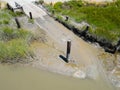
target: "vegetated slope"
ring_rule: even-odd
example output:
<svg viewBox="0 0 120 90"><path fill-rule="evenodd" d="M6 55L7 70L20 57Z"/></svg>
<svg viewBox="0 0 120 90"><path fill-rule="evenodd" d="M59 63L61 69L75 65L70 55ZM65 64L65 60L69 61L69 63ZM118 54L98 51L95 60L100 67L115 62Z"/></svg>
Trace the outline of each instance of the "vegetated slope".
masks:
<svg viewBox="0 0 120 90"><path fill-rule="evenodd" d="M22 15L19 13L20 14L16 13L16 14L11 11L4 9L2 10L0 10L0 62L7 62L14 63L19 62L24 60L32 54L30 49L29 46L29 45L32 35L29 31L22 29L17 29L16 24L14 20L14 16Z"/></svg>
<svg viewBox="0 0 120 90"><path fill-rule="evenodd" d="M120 35L120 0L117 0L117 1L113 3L109 3L101 5L93 5L92 3L92 5L88 3L84 3L80 0L74 0L66 2L63 3L59 2L54 5L51 9L52 10L56 11L54 12L60 15L66 15L70 17L71 18L72 18L77 22L78 22L84 21L88 23L92 26L92 30L91 28L90 32L91 33L97 37L98 38L103 38L114 44L116 44L119 39Z"/></svg>

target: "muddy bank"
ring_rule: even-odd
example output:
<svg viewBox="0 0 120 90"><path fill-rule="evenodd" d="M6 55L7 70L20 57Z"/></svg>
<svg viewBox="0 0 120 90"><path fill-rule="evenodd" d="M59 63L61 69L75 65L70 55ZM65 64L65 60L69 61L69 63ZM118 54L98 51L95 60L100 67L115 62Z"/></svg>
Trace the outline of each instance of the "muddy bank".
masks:
<svg viewBox="0 0 120 90"><path fill-rule="evenodd" d="M20 17L18 18L18 19L21 25L21 27L28 30L34 34L36 38L35 38L32 43L31 41L30 47L34 54L33 58L28 58L28 63L25 64L28 65L35 67L36 68L37 68L45 70L52 72L53 72L65 75L72 76L79 78L87 78L96 79L98 75L97 68L98 67L94 64L88 63L88 66L84 66L81 62L81 65L78 64L82 61L71 61L68 63L67 63L63 60L60 58L60 54L61 55L65 56L66 52L65 54L65 49L63 49L67 47L64 47L54 40L48 35L48 33L43 30L35 23L36 22L35 19L33 23L29 22L29 21L28 17L24 16ZM78 53L73 52L74 54L79 55ZM86 61L89 62L89 60ZM73 59L75 59L74 57Z"/></svg>
<svg viewBox="0 0 120 90"><path fill-rule="evenodd" d="M85 27L83 30L82 28L80 29L77 28L77 25L75 26L70 23L66 22L66 16L65 18L63 17L64 19L63 20L58 18L54 16L52 16L54 19L63 25L71 31L76 35L84 40L88 42L94 43L98 43L104 50L102 53L101 51L99 55L98 53L98 55L100 62L97 63L100 63L101 62L106 74L107 74L106 78L108 78L114 86L119 87L120 87L120 71L119 73L120 67L120 59L117 57L120 57L119 53L120 51L119 44L120 46L120 41L117 41L119 42L115 45L114 45L110 42L105 39L101 38L99 38L96 36L90 33L89 34L89 30L90 26L87 23L83 22L81 24L82 27L86 26ZM82 71L78 71L73 75L77 75L75 76L79 77L79 72L82 77L86 76L85 75ZM105 52L110 52L108 53Z"/></svg>
<svg viewBox="0 0 120 90"><path fill-rule="evenodd" d="M57 73L64 75L71 76L82 79L88 78L95 79L98 77L98 73L97 68L98 68L96 64L92 62L92 65L90 62L89 64L87 63L89 65L83 65L85 64L81 61L74 60L74 58L71 54L71 56L73 60L72 60L68 63L67 63L61 58L60 57L61 54L64 58L65 56L65 51L62 47L61 49L61 45L53 40L52 39L52 38L48 36L46 32L44 32L46 36L44 38L47 40L43 43L34 42L31 46L33 48L34 52L34 53L36 57L35 57L33 62L31 62L31 64L33 67L45 70L52 72ZM74 53L73 51L74 54L79 55L78 53ZM90 61L88 60L87 60L88 62ZM85 53L83 56L84 57ZM81 60L80 57L79 59ZM78 52L77 50L76 52Z"/></svg>

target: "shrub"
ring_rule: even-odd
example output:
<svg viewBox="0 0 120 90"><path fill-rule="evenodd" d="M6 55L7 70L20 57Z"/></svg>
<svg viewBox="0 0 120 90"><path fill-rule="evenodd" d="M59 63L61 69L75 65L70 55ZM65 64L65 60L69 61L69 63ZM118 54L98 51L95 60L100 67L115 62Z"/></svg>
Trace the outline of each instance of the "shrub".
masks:
<svg viewBox="0 0 120 90"><path fill-rule="evenodd" d="M30 55L28 54L32 51L30 51L28 46L25 40L21 39L13 39L13 40L6 42L0 42L0 61L3 62L9 62L7 61L12 62L17 62L21 61L21 60L26 58L26 57Z"/></svg>
<svg viewBox="0 0 120 90"><path fill-rule="evenodd" d="M26 40L30 37L33 36L31 35L33 34L28 31L23 29L17 30L19 29L15 29L8 27L3 27L0 31L0 39L3 41L8 41L13 39L20 38Z"/></svg>
<svg viewBox="0 0 120 90"><path fill-rule="evenodd" d="M62 2L57 2L54 6L55 11L57 12L61 12L62 10Z"/></svg>

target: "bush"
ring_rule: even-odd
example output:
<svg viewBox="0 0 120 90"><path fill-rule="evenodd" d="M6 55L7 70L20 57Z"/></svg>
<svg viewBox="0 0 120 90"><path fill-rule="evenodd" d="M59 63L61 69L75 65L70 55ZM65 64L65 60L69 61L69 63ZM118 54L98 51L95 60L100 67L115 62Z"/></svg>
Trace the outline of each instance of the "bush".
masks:
<svg viewBox="0 0 120 90"><path fill-rule="evenodd" d="M7 61L12 62L17 62L21 61L21 60L26 58L26 57L30 55L28 54L32 51L30 51L28 46L25 40L21 39L14 39L8 42L0 42L0 61L3 62L9 62Z"/></svg>
<svg viewBox="0 0 120 90"><path fill-rule="evenodd" d="M18 62L22 60L23 59L28 58L26 57L31 56L32 52L30 51L29 44L32 37L32 35L29 31L21 29L22 30L17 30L7 27L6 27L1 30L0 31L0 40L1 38L0 43L0 61L3 62Z"/></svg>
<svg viewBox="0 0 120 90"><path fill-rule="evenodd" d="M62 10L62 2L57 2L54 6L54 10L57 12L61 12Z"/></svg>
<svg viewBox="0 0 120 90"><path fill-rule="evenodd" d="M26 39L32 36L32 34L28 31L23 29L17 30L19 29L15 29L8 27L3 27L0 31L0 40L3 41L8 41L13 39L20 38L26 40L28 40Z"/></svg>

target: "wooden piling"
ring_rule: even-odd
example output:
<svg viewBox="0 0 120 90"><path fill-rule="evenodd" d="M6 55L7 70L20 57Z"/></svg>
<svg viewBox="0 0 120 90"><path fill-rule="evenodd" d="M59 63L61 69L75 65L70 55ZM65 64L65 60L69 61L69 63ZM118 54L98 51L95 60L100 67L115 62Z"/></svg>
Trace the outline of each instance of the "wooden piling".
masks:
<svg viewBox="0 0 120 90"><path fill-rule="evenodd" d="M11 8L12 12L14 12L14 8Z"/></svg>
<svg viewBox="0 0 120 90"><path fill-rule="evenodd" d="M15 21L17 25L17 28L21 28L21 26L17 18L15 18Z"/></svg>
<svg viewBox="0 0 120 90"><path fill-rule="evenodd" d="M68 21L69 17L67 15L65 21Z"/></svg>
<svg viewBox="0 0 120 90"><path fill-rule="evenodd" d="M30 13L29 11L30 19L33 19L31 11Z"/></svg>
<svg viewBox="0 0 120 90"><path fill-rule="evenodd" d="M66 58L69 63L70 58L71 46L71 40L68 40L67 43L67 47Z"/></svg>
<svg viewBox="0 0 120 90"><path fill-rule="evenodd" d="M22 6L21 9L24 14L24 10Z"/></svg>
<svg viewBox="0 0 120 90"><path fill-rule="evenodd" d="M7 3L7 8L10 9L11 9L10 5Z"/></svg>

